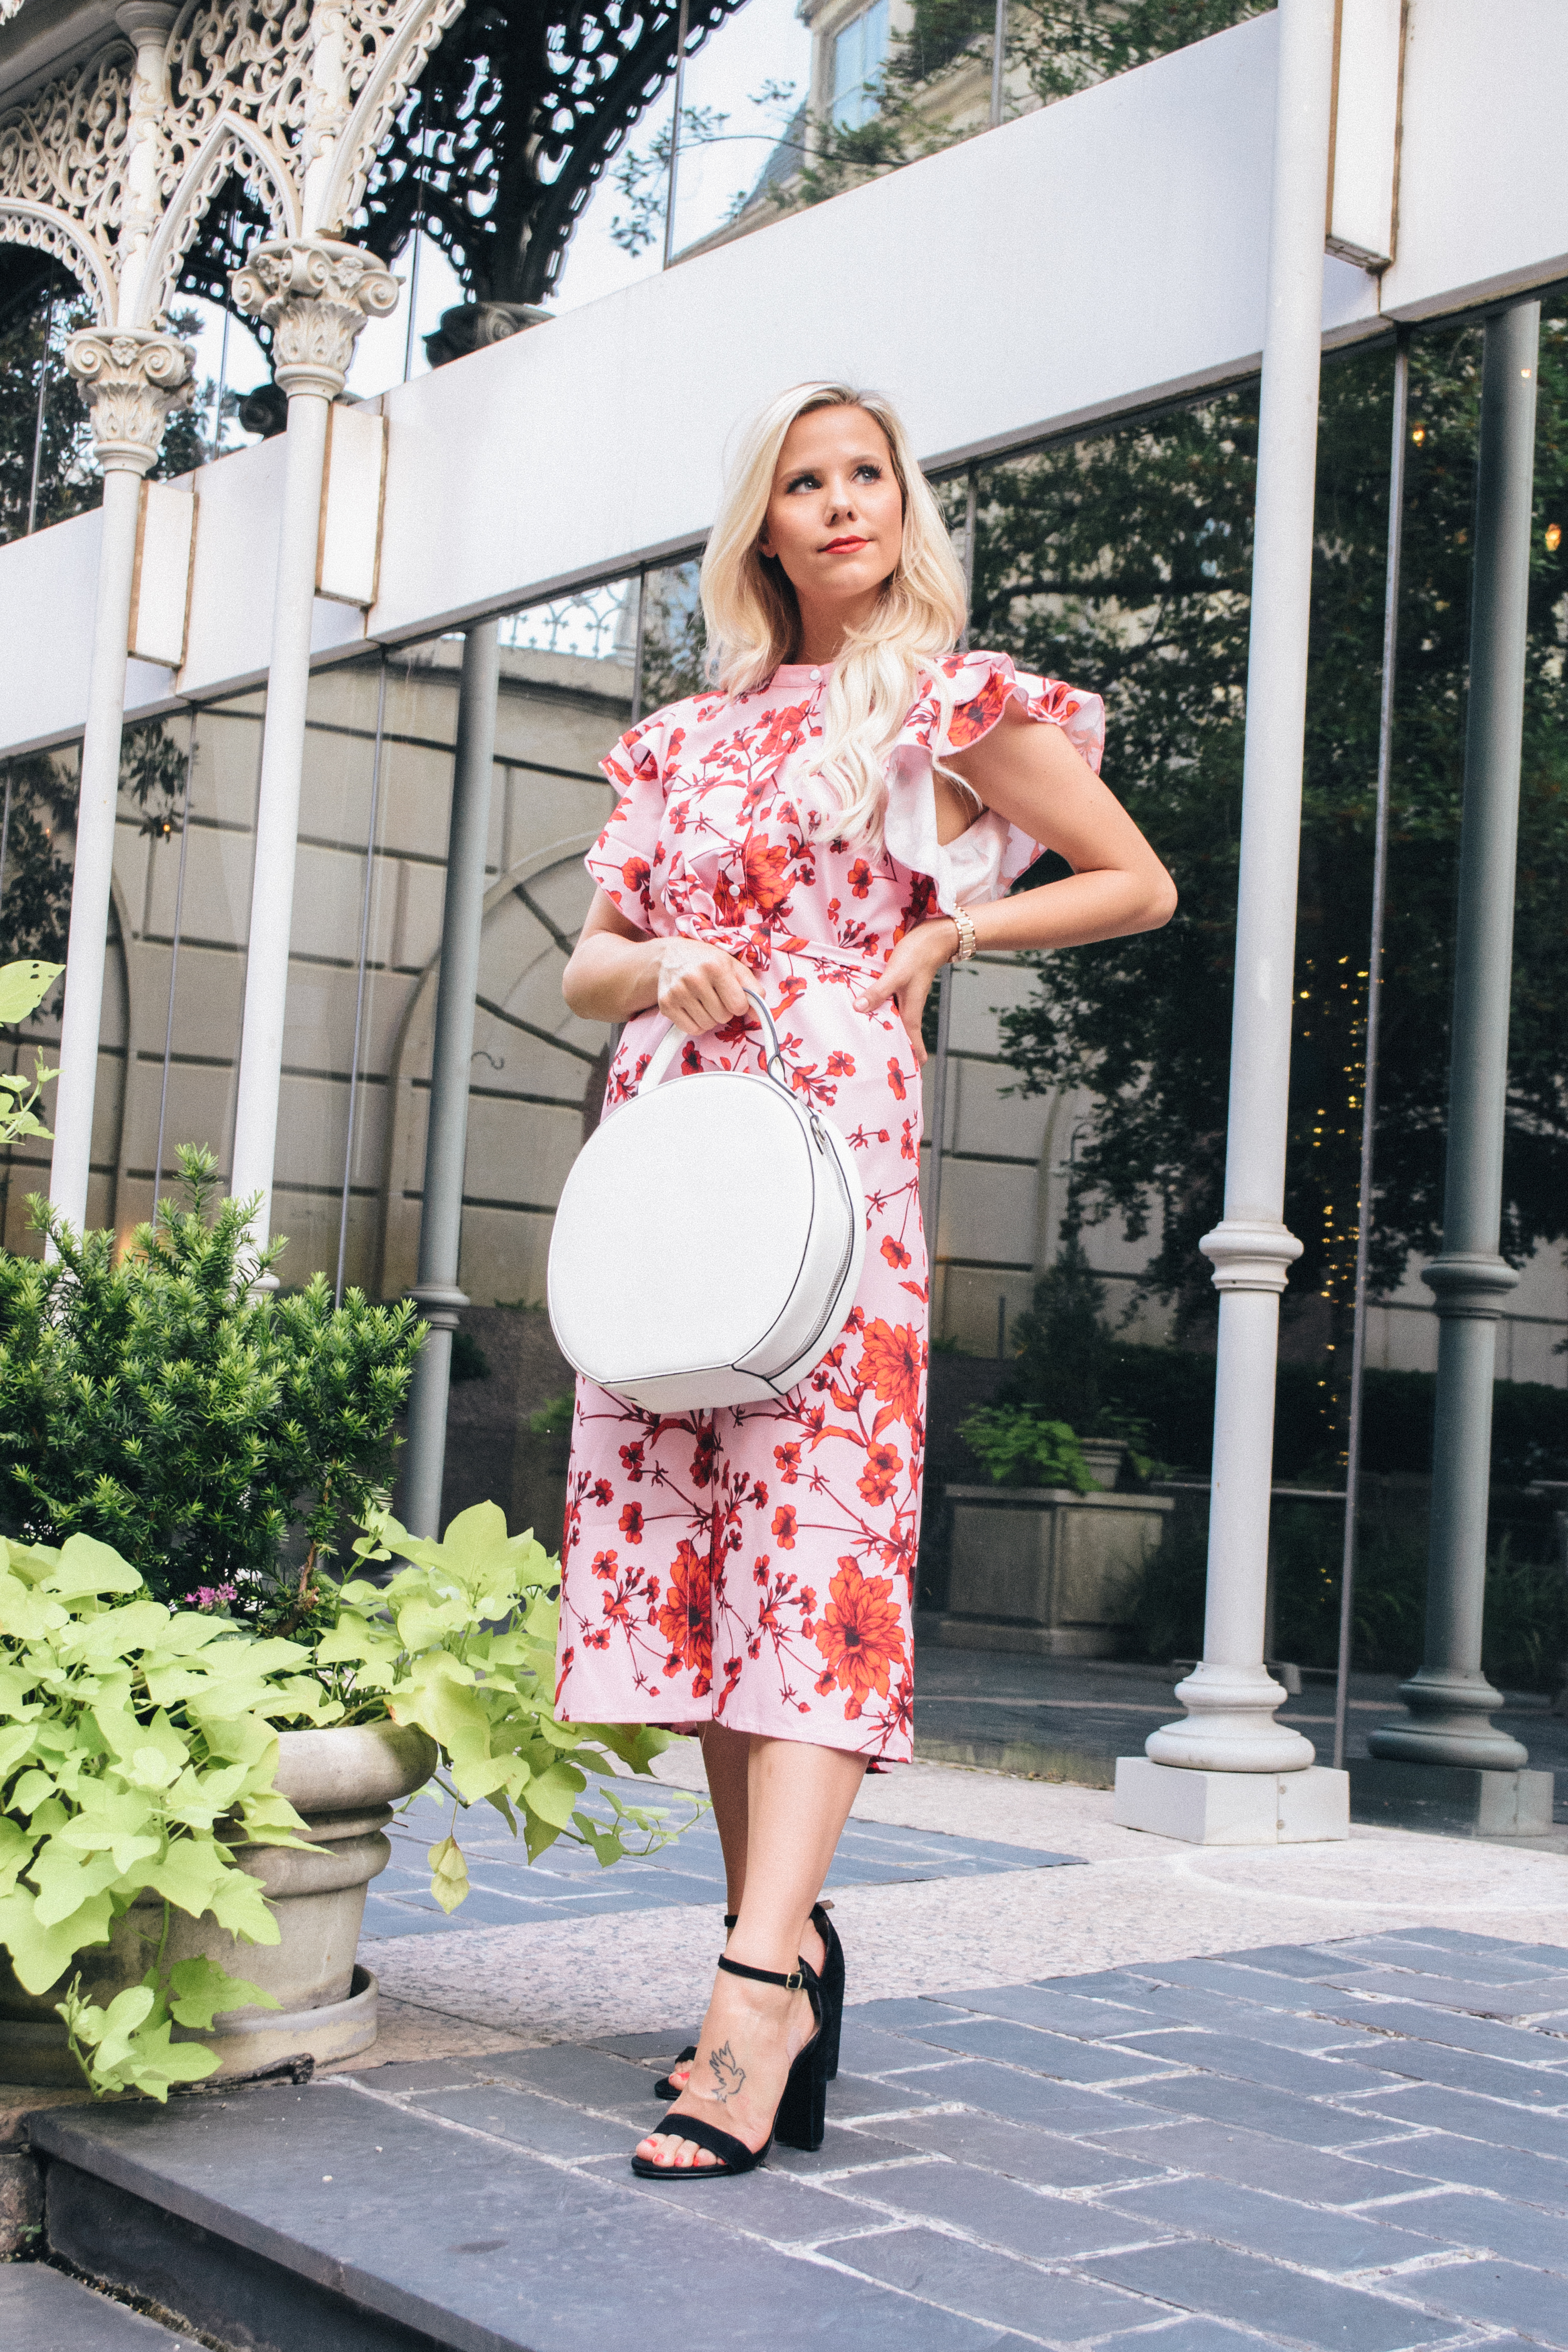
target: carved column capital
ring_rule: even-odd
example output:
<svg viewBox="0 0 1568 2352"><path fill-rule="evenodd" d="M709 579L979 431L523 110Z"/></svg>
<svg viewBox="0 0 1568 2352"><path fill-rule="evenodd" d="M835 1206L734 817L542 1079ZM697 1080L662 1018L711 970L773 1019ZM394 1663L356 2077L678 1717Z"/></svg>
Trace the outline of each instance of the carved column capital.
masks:
<svg viewBox="0 0 1568 2352"><path fill-rule="evenodd" d="M89 406L99 461L104 471L125 470L145 476L156 461L168 414L189 404L194 394L194 350L164 331L92 328L79 331L68 341L65 360Z"/></svg>
<svg viewBox="0 0 1568 2352"><path fill-rule="evenodd" d="M342 392L356 340L369 316L386 315L396 307L399 282L373 254L353 245L325 237L273 240L257 246L230 281L237 306L245 315L257 318L272 331L274 379L286 393L315 393L330 400Z"/></svg>

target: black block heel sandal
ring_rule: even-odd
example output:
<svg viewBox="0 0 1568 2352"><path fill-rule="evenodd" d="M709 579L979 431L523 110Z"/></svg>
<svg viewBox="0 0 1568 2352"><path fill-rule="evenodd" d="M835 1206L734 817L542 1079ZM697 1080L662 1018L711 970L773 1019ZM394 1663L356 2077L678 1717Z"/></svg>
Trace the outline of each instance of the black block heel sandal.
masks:
<svg viewBox="0 0 1568 2352"><path fill-rule="evenodd" d="M825 2044L826 2079L835 2080L837 2074L846 1977L845 1958L841 1942L829 1916L833 1905L824 1900L814 1906L809 1917L823 1940L825 1955L819 1976L822 2003L822 2032ZM657 2079L653 2095L668 2102L678 2098L686 2085L677 2085L668 2074ZM694 2042L679 2053L673 2065L689 2065L695 2059L697 2047ZM725 1930L732 1930L738 1915L725 1915Z"/></svg>
<svg viewBox="0 0 1568 2352"><path fill-rule="evenodd" d="M809 1916L822 1939L826 1951L819 1973L823 2005L823 2036L826 2051L826 2069L827 2080L837 2078L846 1979L845 1957L841 1942L828 1915L833 1907L830 1902L819 1902Z"/></svg>
<svg viewBox="0 0 1568 2352"><path fill-rule="evenodd" d="M696 2144L718 2159L710 2167L661 2165L634 2154L630 2162L636 2176L662 2180L735 2177L763 2165L776 2138L782 2145L810 2153L821 2147L825 2134L826 2072L821 1982L816 1971L802 1959L795 1973L762 1970L721 1956L718 1968L733 1975L789 1990L805 1990L816 2021L816 2032L793 2061L767 2139L758 2150L700 2117L682 2116L674 2119L669 2132Z"/></svg>
<svg viewBox="0 0 1568 2352"><path fill-rule="evenodd" d="M663 2101L672 2101L679 2096L686 2086L675 2084L669 2075L666 2074L658 2078L655 2084L653 2095ZM689 2065L697 2055L697 2044L693 2042L679 2052L673 2065ZM727 1933L733 1930L739 1915L728 1914L724 1916L724 1926Z"/></svg>

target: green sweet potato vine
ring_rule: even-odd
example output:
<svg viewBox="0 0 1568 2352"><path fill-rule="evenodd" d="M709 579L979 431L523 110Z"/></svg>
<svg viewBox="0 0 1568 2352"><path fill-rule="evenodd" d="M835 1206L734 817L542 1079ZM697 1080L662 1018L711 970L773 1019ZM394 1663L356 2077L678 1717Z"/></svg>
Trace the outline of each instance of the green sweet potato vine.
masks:
<svg viewBox="0 0 1568 2352"><path fill-rule="evenodd" d="M218 1617L173 1610L149 1597L139 1573L96 1539L78 1534L58 1551L0 1541L0 1937L25 1992L47 1994L84 1950L107 1944L117 1923L145 1891L163 1900L165 1947L171 1907L214 1919L241 1940L276 1944L279 1932L257 1880L234 1864L230 1842L291 1843L305 1825L272 1787L278 1757L275 1719L329 1721L338 1713L298 1643L255 1640ZM162 1950L151 1972L102 2010L82 1997L77 1977L58 2010L94 2090L138 2089L162 2100L174 2082L199 2079L218 2063L203 2047L173 2042L174 2024L210 2023L213 2011L268 1998L206 1961L163 1973Z"/></svg>
<svg viewBox="0 0 1568 2352"><path fill-rule="evenodd" d="M236 1863L237 1846L297 1843L305 1824L273 1787L279 1727L392 1721L422 1726L440 1751L436 1784L454 1804L452 1827L430 1850L433 1893L451 1911L468 1891L456 1820L475 1802L494 1807L534 1857L561 1835L591 1846L603 1865L669 1842L663 1813L619 1799L616 1765L645 1775L669 1735L633 1726L561 1725L551 1706L559 1569L531 1535L508 1536L503 1513L487 1503L459 1515L440 1543L416 1538L382 1514L353 1549L363 1567L401 1559L384 1587L363 1574L339 1587L321 1575L300 1595L307 1615L295 1638L266 1637L217 1610L173 1608L152 1597L139 1571L94 1538L74 1534L59 1551L0 1540L0 1937L24 1991L46 1995L86 1952L106 1945L138 1896L163 1898L164 1924L156 1958L139 1981L100 2006L83 1994L79 1972L56 2008L91 2088L166 2097L171 2086L212 2074L219 2061L175 2029L207 2030L217 2013L271 1999L202 1958L165 1965L173 1910L211 1918L243 1942L277 1943L279 1930L258 1882ZM608 1825L582 1806L590 1775L602 1777L612 1816Z"/></svg>

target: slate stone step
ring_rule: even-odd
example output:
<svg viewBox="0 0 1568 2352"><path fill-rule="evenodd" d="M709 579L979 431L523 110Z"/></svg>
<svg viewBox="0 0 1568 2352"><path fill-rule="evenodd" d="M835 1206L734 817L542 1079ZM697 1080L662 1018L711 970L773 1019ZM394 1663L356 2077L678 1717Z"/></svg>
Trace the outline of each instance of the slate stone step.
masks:
<svg viewBox="0 0 1568 2352"><path fill-rule="evenodd" d="M636 2339L639 2352L692 2352L689 2302L671 2283L731 2275L742 2243L703 2207L713 2190L688 2185L679 2204L633 2193L623 2153L632 2125L610 2122L611 2175L586 2174L477 2131L465 2133L329 2078L300 2089L269 2086L151 2107L59 2110L34 2119L31 2145L47 2158L46 2227L50 2249L79 2268L138 2293L213 2337L252 2352L595 2352ZM778 2345L780 2313L788 2312L791 2352L984 2352L1018 2341L1011 2333L938 2311L860 2278L752 2241L744 2245L747 2307L726 2317L726 2346L751 2352ZM753 2176L777 2195L792 2194L787 2182ZM624 2066L646 2098L646 2071Z"/></svg>
<svg viewBox="0 0 1568 2352"><path fill-rule="evenodd" d="M199 2352L194 2339L175 2334L56 2270L38 2263L0 2265L0 2342L30 2352Z"/></svg>

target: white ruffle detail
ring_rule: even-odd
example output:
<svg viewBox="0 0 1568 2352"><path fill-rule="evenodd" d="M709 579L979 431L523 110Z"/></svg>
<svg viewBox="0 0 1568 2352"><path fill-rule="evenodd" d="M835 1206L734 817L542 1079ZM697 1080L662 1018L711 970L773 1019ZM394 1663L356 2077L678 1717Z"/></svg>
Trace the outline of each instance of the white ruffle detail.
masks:
<svg viewBox="0 0 1568 2352"><path fill-rule="evenodd" d="M900 865L933 880L940 911L985 903L1001 897L1040 855L1043 846L994 811L983 810L962 834L944 846L939 842L933 776L933 752L940 710L935 697L928 694L916 707L888 762L889 799L884 824L884 845ZM960 731L963 748L981 739L1000 719L1008 700L1017 701L1038 723L1059 725L1097 773L1103 742L1103 706L1100 698L1018 671L1006 656L978 652L943 661L954 686L954 719L998 684L1004 688L986 724Z"/></svg>

